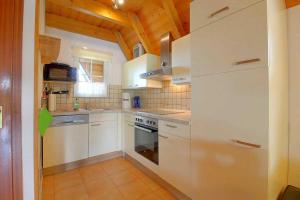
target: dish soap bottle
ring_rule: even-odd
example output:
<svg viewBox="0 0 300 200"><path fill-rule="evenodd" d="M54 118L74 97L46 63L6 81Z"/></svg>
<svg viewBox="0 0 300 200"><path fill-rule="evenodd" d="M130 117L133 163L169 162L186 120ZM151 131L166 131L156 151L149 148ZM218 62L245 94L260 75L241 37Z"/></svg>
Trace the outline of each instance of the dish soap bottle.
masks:
<svg viewBox="0 0 300 200"><path fill-rule="evenodd" d="M76 98L73 104L73 109L74 111L78 111L80 107L80 105L78 101L78 98Z"/></svg>

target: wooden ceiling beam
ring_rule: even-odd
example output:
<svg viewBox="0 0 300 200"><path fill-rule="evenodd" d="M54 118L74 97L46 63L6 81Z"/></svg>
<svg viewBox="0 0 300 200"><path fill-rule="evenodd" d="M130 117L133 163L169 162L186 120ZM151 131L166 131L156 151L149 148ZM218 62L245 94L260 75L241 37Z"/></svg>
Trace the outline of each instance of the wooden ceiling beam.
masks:
<svg viewBox="0 0 300 200"><path fill-rule="evenodd" d="M85 35L108 41L114 42L118 42L118 41L115 35L112 31L92 25L73 19L60 16L52 14L46 13L46 25L52 27L60 29L71 32Z"/></svg>
<svg viewBox="0 0 300 200"><path fill-rule="evenodd" d="M174 4L173 0L162 0L162 2L164 9L165 10L170 22L172 28L171 32L174 38L177 39L185 35L185 31L182 24L181 20L179 16L176 8Z"/></svg>
<svg viewBox="0 0 300 200"><path fill-rule="evenodd" d="M68 8L81 12L91 15L92 15L119 25L127 27L131 27L131 24L128 18L127 13L119 10L116 10L111 7L99 2L100 1L90 0L47 0L47 3L48 2Z"/></svg>
<svg viewBox="0 0 300 200"><path fill-rule="evenodd" d="M289 8L296 6L300 4L300 0L285 0L286 2L286 7Z"/></svg>
<svg viewBox="0 0 300 200"><path fill-rule="evenodd" d="M132 27L136 33L139 39L147 53L154 53L153 48L150 42L149 38L144 29L139 18L136 14L130 13L128 15L132 25Z"/></svg>
<svg viewBox="0 0 300 200"><path fill-rule="evenodd" d="M127 59L127 60L131 60L133 57L132 52L125 41L122 35L119 31L115 31L114 33L120 47L124 54Z"/></svg>

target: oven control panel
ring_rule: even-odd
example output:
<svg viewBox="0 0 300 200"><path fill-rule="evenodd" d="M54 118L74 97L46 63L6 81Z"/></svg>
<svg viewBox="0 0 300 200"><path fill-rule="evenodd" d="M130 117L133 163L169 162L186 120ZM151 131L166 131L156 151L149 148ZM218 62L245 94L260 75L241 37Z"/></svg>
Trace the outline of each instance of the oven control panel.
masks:
<svg viewBox="0 0 300 200"><path fill-rule="evenodd" d="M158 128L158 120L156 119L151 118L147 117L139 116L135 116L135 123L142 125L149 126L149 127Z"/></svg>

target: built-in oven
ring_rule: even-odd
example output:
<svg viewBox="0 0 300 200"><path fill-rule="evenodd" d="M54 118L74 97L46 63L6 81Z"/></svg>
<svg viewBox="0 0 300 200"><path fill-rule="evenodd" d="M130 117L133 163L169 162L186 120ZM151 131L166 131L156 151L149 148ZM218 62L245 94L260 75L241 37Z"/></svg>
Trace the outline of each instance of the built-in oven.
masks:
<svg viewBox="0 0 300 200"><path fill-rule="evenodd" d="M158 153L159 151L158 138L158 120L156 119L140 116L136 116L135 119L135 151L147 159L158 165L159 163L159 157Z"/></svg>

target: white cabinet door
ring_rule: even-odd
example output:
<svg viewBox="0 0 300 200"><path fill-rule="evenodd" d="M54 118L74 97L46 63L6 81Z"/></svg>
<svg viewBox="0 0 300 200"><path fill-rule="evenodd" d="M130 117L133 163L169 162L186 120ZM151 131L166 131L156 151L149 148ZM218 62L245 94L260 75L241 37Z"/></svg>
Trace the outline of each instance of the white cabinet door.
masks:
<svg viewBox="0 0 300 200"><path fill-rule="evenodd" d="M235 199L252 200L262 200L267 199L268 163L268 114L269 102L268 98L269 94L268 89L268 68L255 69L239 71L200 77L196 77L192 78L193 91L192 94L192 108L193 112L192 119L192 164L193 192L193 199L218 199L231 200Z"/></svg>
<svg viewBox="0 0 300 200"><path fill-rule="evenodd" d="M191 34L192 39L192 76L197 76L230 71L234 71L260 67L264 67L268 66L268 49L267 26L267 21L266 2L264 1L244 10L227 17L215 23L198 30Z"/></svg>
<svg viewBox="0 0 300 200"><path fill-rule="evenodd" d="M210 1L204 0L194 0L191 4L190 9L191 7L191 32L208 24L218 20L239 10L257 2L262 1L260 0L208 0Z"/></svg>
<svg viewBox="0 0 300 200"><path fill-rule="evenodd" d="M172 42L172 80L173 84L175 84L190 83L191 81L191 70L190 72L191 66L191 38L190 34Z"/></svg>
<svg viewBox="0 0 300 200"><path fill-rule="evenodd" d="M124 121L124 132L125 142L124 140L125 146L124 144L125 148L125 152L130 155L133 155L134 149L134 123L132 122Z"/></svg>
<svg viewBox="0 0 300 200"><path fill-rule="evenodd" d="M89 137L89 157L91 157L112 152L117 151L118 142L117 129L117 122L115 121L105 121L101 122L98 122L90 124Z"/></svg>
<svg viewBox="0 0 300 200"><path fill-rule="evenodd" d="M43 168L51 167L83 159L88 158L88 125L71 125L73 126L56 127L52 127L48 129L43 139Z"/></svg>
<svg viewBox="0 0 300 200"><path fill-rule="evenodd" d="M159 175L168 182L178 189L184 193L189 196L190 194L190 171L191 173L190 166L190 140L171 135L171 134L160 132L159 135Z"/></svg>
<svg viewBox="0 0 300 200"><path fill-rule="evenodd" d="M126 63L125 63L123 67L122 88L124 89L128 89L133 88L133 68L132 68L130 63L128 62Z"/></svg>

